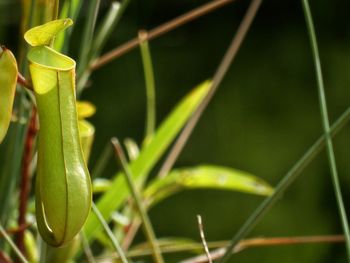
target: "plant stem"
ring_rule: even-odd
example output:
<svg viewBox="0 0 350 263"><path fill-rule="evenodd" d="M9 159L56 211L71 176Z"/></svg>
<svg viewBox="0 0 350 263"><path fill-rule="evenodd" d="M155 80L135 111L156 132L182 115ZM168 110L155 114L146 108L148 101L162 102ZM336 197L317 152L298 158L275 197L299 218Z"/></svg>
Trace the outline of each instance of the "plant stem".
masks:
<svg viewBox="0 0 350 263"><path fill-rule="evenodd" d="M83 249L86 257L87 262L90 263L95 263L95 260L90 247L88 242L83 231L80 232L80 237L82 244Z"/></svg>
<svg viewBox="0 0 350 263"><path fill-rule="evenodd" d="M15 253L22 263L28 263L28 262L24 256L21 252L13 242L4 229L0 223L0 232L1 234L5 239L11 247Z"/></svg>
<svg viewBox="0 0 350 263"><path fill-rule="evenodd" d="M308 236L286 237L260 238L255 238L243 240L230 252L233 254L240 252L245 249L257 247L275 246L288 245L305 244L328 243L339 243L344 242L344 235L334 235L330 236ZM179 262L182 263L202 263L207 261L206 255L201 255ZM225 253L225 249L221 249L211 253L212 259L219 259Z"/></svg>
<svg viewBox="0 0 350 263"><path fill-rule="evenodd" d="M194 20L213 11L230 3L236 0L215 0L194 9L149 31L148 40L151 40L172 30L176 29L176 28ZM90 68L91 70L95 70L110 62L115 59L131 50L139 46L139 41L138 36L112 50L103 55L94 62L93 63Z"/></svg>
<svg viewBox="0 0 350 263"><path fill-rule="evenodd" d="M212 259L208 246L207 242L205 238L204 229L201 216L199 215L197 215L198 224L200 235L205 252L206 257L208 262L211 263L212 263Z"/></svg>
<svg viewBox="0 0 350 263"><path fill-rule="evenodd" d="M189 138L192 132L209 103L215 94L224 77L227 72L239 49L248 31L261 4L262 0L252 0L250 6L249 6L245 15L241 22L237 31L231 42L229 47L226 52L217 70L214 75L212 83L209 91L189 120L175 142L164 162L158 174L159 177L165 177L171 169L178 157Z"/></svg>
<svg viewBox="0 0 350 263"><path fill-rule="evenodd" d="M91 174L91 178L97 178L101 177L102 174L106 167L108 163L110 158L112 157L113 151L113 150L110 143L107 143L104 148L98 159L95 164L92 170Z"/></svg>
<svg viewBox="0 0 350 263"><path fill-rule="evenodd" d="M147 34L148 35L147 31L141 30L139 33L140 48L143 66L144 71L145 83L146 87L147 107L147 113L145 133L145 142L147 142L152 136L154 132L156 124L156 114L155 87L154 72L153 68L151 55L147 39Z"/></svg>
<svg viewBox="0 0 350 263"><path fill-rule="evenodd" d="M232 239L229 245L227 246L225 254L220 262L221 263L226 262L230 256L230 252L237 244L243 238L250 233L250 232L267 213L273 206L276 202L288 188L298 177L307 165L311 163L317 155L323 148L325 145L325 136L321 136L304 154L293 166L281 180L277 185L272 195L266 198L254 212L250 216ZM345 126L350 119L350 106L336 121L330 128L330 133L332 137Z"/></svg>
<svg viewBox="0 0 350 263"><path fill-rule="evenodd" d="M95 214L102 225L107 234L111 241L114 247L120 258L123 263L128 263L128 261L118 241L114 236L106 221L104 219L102 215L94 203L92 203L92 209Z"/></svg>
<svg viewBox="0 0 350 263"><path fill-rule="evenodd" d="M242 240L231 252L235 254L240 252L243 250L256 247L274 246L289 245L306 244L329 243L341 243L345 240L343 235L325 235L323 236L303 236L281 237L252 238ZM161 247L163 253L169 253L186 252L197 251L201 249L203 245L199 243L189 243L181 244L177 242L173 244L168 244ZM142 248L133 249L129 251L127 255L132 258L146 256L152 253L149 248L142 247ZM205 254L181 261L181 263L193 263L206 262L208 261L207 257ZM214 241L212 242L208 242L207 245L209 249L221 248L229 243L229 241ZM112 254L110 255L106 255L96 258L96 262L105 262L104 259L118 259L118 255ZM218 259L223 255L225 251L224 249L220 249L211 254L212 259Z"/></svg>
<svg viewBox="0 0 350 263"><path fill-rule="evenodd" d="M346 213L342 196L340 183L339 181L335 157L333 145L332 140L330 133L330 128L324 86L320 58L318 49L316 36L311 13L309 5L308 0L302 0L304 14L306 21L311 46L313 55L315 70L317 81L319 99L323 128L326 141L327 154L332 177L333 185L340 215L343 229L346 241L346 245L348 260L350 263L350 232Z"/></svg>
<svg viewBox="0 0 350 263"><path fill-rule="evenodd" d="M162 257L160 249L156 239L154 231L149 218L145 207L143 203L140 195L133 181L133 177L131 172L127 164L126 157L119 142L117 138L112 138L111 142L115 148L115 152L120 162L126 178L130 191L135 201L136 206L138 210L143 223L144 231L146 235L153 252L152 254L155 262L159 263L163 263L164 261Z"/></svg>
<svg viewBox="0 0 350 263"><path fill-rule="evenodd" d="M28 199L28 195L30 190L31 182L30 166L32 158L33 148L35 137L37 132L36 123L36 110L34 106L33 108L29 126L27 132L24 151L22 163L22 169L20 189L19 207L18 226L26 225L26 218L25 220L27 209ZM20 231L18 233L16 243L20 251L25 255L24 238L25 227Z"/></svg>

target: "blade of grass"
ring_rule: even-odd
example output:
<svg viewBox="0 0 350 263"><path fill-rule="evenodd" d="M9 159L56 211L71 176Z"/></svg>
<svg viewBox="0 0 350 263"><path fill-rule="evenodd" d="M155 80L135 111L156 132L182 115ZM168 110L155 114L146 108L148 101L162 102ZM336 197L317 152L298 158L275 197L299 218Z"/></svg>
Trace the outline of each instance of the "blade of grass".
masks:
<svg viewBox="0 0 350 263"><path fill-rule="evenodd" d="M227 262L230 256L230 251L236 246L239 241L249 234L252 229L256 226L279 199L280 199L282 195L289 187L298 177L301 173L314 159L323 148L325 145L326 136L321 136L304 154L292 167L287 173L280 181L277 185L272 195L266 198L254 212L250 216L232 239L229 245L227 246L225 254L220 262ZM330 135L334 136L349 122L350 118L350 106L336 121L330 128Z"/></svg>
<svg viewBox="0 0 350 263"><path fill-rule="evenodd" d="M180 16L157 27L149 31L148 40L151 40L177 28L178 27L194 20L213 11L230 3L236 0L215 0L194 9ZM94 61L91 66L91 70L95 70L112 61L122 55L135 48L139 46L139 41L138 37L131 40L108 52L99 58Z"/></svg>
<svg viewBox="0 0 350 263"><path fill-rule="evenodd" d="M141 30L139 33L140 48L144 72L145 84L146 88L147 106L147 112L145 132L145 141L146 143L150 140L153 135L156 125L156 110L155 91L155 87L154 72L152 62L151 54L148 43L147 39L147 35L148 35L147 31Z"/></svg>
<svg viewBox="0 0 350 263"><path fill-rule="evenodd" d="M133 181L133 176L129 168L127 163L125 154L117 138L112 138L111 141L115 149L115 153L119 161L124 172L129 189L134 200L143 224L143 228L146 236L151 247L153 252L152 254L155 262L158 263L163 263L164 261L158 244L156 238L151 222L149 218L145 207L142 200L141 195L138 191Z"/></svg>
<svg viewBox="0 0 350 263"><path fill-rule="evenodd" d="M173 166L178 157L193 131L201 116L211 100L215 94L237 53L254 19L262 1L263 0L252 0L250 5L240 24L238 29L217 70L214 75L212 84L208 93L185 126L183 130L177 139L165 160L158 174L159 177L163 177L166 176Z"/></svg>
<svg viewBox="0 0 350 263"><path fill-rule="evenodd" d="M84 0L66 0L63 5L59 16L61 18L70 18L75 22L81 9L82 4ZM69 42L73 31L74 25L66 30L60 32L55 39L54 45L54 49L58 51L61 51L61 53L68 54Z"/></svg>
<svg viewBox="0 0 350 263"><path fill-rule="evenodd" d="M101 25L98 29L96 35L89 51L86 67L83 69L83 73L79 77L78 79L77 90L79 94L85 86L88 79L91 73L90 67L89 66L93 60L97 58L99 55L114 29L116 27L125 11L131 0L123 0L121 4L118 2L112 2L110 9L104 20Z"/></svg>
<svg viewBox="0 0 350 263"><path fill-rule="evenodd" d="M78 78L79 78L86 68L88 64L88 55L92 44L94 31L95 31L95 26L98 13L100 4L100 0L91 0L89 5L88 14L85 25L83 33L81 51L79 55L79 60L77 72Z"/></svg>
<svg viewBox="0 0 350 263"><path fill-rule="evenodd" d="M8 235L1 224L0 225L0 233L5 239L6 240L22 263L28 263L28 262L24 256L17 247Z"/></svg>
<svg viewBox="0 0 350 263"><path fill-rule="evenodd" d="M118 241L114 236L106 221L105 220L97 207L93 202L92 205L92 209L95 214L100 222L111 241L115 249L119 256L119 257L123 263L128 263L128 261Z"/></svg>
<svg viewBox="0 0 350 263"><path fill-rule="evenodd" d="M80 237L83 249L86 259L88 263L94 263L96 262L93 255L92 251L87 240L83 231L80 232Z"/></svg>
<svg viewBox="0 0 350 263"><path fill-rule="evenodd" d="M333 185L336 197L339 212L344 233L346 240L346 248L347 252L348 262L350 262L350 231L347 217L342 196L340 183L339 180L334 151L332 139L330 135L330 127L327 108L322 71L316 36L309 4L307 0L302 0L303 9L306 22L311 45L314 63L318 89L319 101L321 114L324 133L326 140L326 144L328 160L332 177Z"/></svg>
<svg viewBox="0 0 350 263"><path fill-rule="evenodd" d="M90 53L90 61L94 59L99 56L102 50L102 49L110 36L112 32L119 22L130 2L130 0L123 0L121 4L118 2L112 2L110 9L104 20L102 24L97 31L96 37L93 43Z"/></svg>

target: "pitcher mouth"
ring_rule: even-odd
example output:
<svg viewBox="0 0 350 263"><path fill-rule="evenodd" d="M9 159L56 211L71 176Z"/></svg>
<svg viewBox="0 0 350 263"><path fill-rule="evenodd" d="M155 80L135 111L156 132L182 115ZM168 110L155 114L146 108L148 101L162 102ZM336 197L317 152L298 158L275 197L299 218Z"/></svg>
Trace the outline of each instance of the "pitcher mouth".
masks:
<svg viewBox="0 0 350 263"><path fill-rule="evenodd" d="M74 69L76 65L75 61L69 57L62 54L49 47L45 46L39 46L31 49L28 54L28 60L32 63L45 68L52 69L60 71L68 71Z"/></svg>

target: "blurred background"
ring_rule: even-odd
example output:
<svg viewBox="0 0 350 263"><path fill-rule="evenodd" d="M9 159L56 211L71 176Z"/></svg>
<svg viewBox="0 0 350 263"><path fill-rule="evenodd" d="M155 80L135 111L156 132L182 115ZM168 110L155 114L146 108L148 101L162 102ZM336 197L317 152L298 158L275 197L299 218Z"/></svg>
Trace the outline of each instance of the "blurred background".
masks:
<svg viewBox="0 0 350 263"><path fill-rule="evenodd" d="M264 2L236 58L217 93L204 114L177 162L176 167L192 166L199 164L214 164L232 167L252 173L275 185L322 133L316 83L310 47L300 1L284 1L270 0ZM156 79L157 121L158 125L179 100L195 86L204 80L212 77L250 1L239 0L160 37L150 42ZM122 139L129 137L140 143L144 133L145 111L145 91L142 65L139 50L135 49L96 71L83 95L83 99L93 102L97 107L97 113L91 120L97 129L90 166L92 166L112 136ZM159 204L149 212L158 237L177 236L200 240L196 217L197 213L202 215L207 241L230 239L263 199L262 197L233 192L198 190L181 192ZM324 150L292 186L257 227L250 236L256 237L339 234L341 229L326 156ZM350 2L345 0L333 1L320 0L310 2L318 38L331 123L350 105L350 23L349 18ZM107 51L136 36L139 29L150 29L207 2L203 0L133 0L105 49ZM316 244L249 249L233 256L230 262L286 262L345 262L345 249L343 245ZM0 42L16 51L20 16L20 1L0 0ZM346 206L350 212L350 127L346 127L334 140L336 157ZM81 16L75 27L70 56L76 57L81 40L81 27L85 20ZM177 262L190 254L167 255L166 262ZM105 176L109 177L119 168L112 159ZM106 12L110 2L106 0L102 2L102 12ZM144 239L141 233L137 240Z"/></svg>

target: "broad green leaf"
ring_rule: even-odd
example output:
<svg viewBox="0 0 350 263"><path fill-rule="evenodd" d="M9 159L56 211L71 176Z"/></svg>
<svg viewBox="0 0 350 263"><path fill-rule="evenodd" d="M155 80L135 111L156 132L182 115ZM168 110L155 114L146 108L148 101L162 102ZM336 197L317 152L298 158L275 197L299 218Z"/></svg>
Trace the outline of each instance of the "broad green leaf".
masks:
<svg viewBox="0 0 350 263"><path fill-rule="evenodd" d="M12 115L12 111L15 94L17 79L18 72L16 59L13 55L10 50L0 47L0 144L5 136L9 127Z"/></svg>
<svg viewBox="0 0 350 263"><path fill-rule="evenodd" d="M32 45L30 46L35 46L50 45L51 42L56 36L59 32L67 28L73 24L73 22L71 19L67 18L68 19L64 19L54 20L39 26L33 28L29 30L25 33L24 37L28 44Z"/></svg>
<svg viewBox="0 0 350 263"><path fill-rule="evenodd" d="M242 192L259 195L269 195L273 193L273 188L268 183L257 177L246 172L230 168L210 165L203 165L198 167L177 169L172 171L164 178L157 178L152 181L147 188L144 193L145 198L153 205L171 195L182 190L187 189L209 188Z"/></svg>
<svg viewBox="0 0 350 263"><path fill-rule="evenodd" d="M156 132L153 138L141 151L137 159L130 164L130 168L137 182L140 177L145 177L150 171L164 153L189 118L207 93L211 85L211 81L206 81L197 87L187 96L186 96L161 125ZM110 189L98 200L97 205L102 214L107 221L109 221L113 212L119 208L121 204L125 201L129 194L128 188L124 178L121 173L115 174L115 176ZM84 228L85 234L90 241L93 237L101 228L95 215L91 213Z"/></svg>

